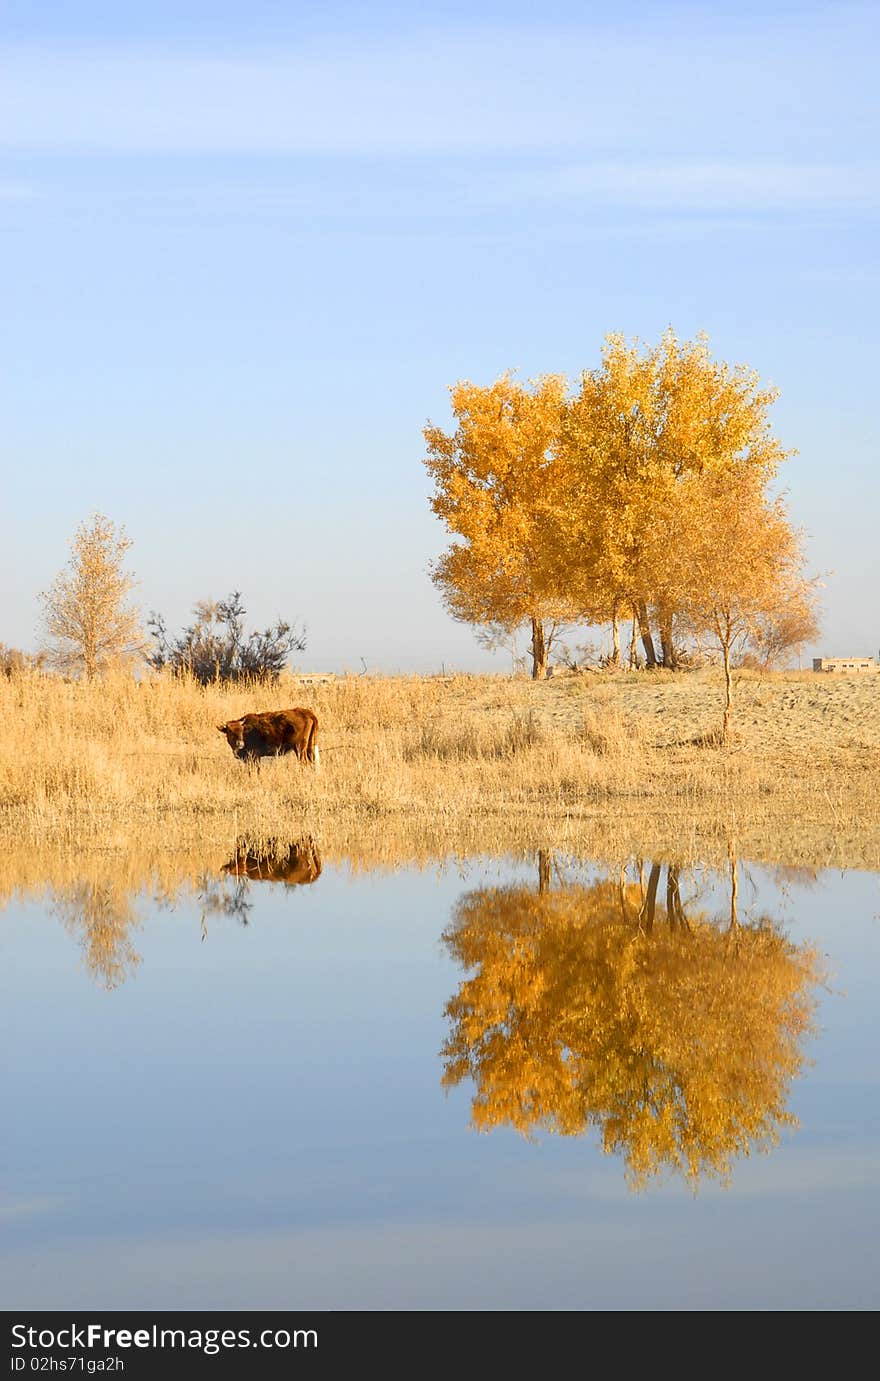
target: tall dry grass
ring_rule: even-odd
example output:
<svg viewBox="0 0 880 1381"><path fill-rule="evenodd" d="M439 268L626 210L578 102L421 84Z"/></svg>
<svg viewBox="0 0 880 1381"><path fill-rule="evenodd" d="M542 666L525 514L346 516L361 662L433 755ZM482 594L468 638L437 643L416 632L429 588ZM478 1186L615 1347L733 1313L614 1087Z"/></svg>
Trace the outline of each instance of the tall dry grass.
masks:
<svg viewBox="0 0 880 1381"><path fill-rule="evenodd" d="M611 834L619 846L663 845L677 856L719 852L732 831L751 854L791 863L836 862L880 866L878 687L859 687L858 696L876 695L871 719L852 691L792 677L743 677L738 690L740 737L730 748L711 747L706 735L717 720L718 686L713 676L585 676L538 683L499 676L380 678L354 676L304 687L290 677L273 686L221 688L161 675L138 682L124 675L89 684L26 672L0 678L0 832L7 847L123 850L148 841L150 851L226 850L238 835L295 838L307 831L341 855L382 858L527 849L547 845L577 850ZM319 714L322 767L318 773L287 758L265 761L258 772L234 759L216 725L245 712L307 703Z"/></svg>

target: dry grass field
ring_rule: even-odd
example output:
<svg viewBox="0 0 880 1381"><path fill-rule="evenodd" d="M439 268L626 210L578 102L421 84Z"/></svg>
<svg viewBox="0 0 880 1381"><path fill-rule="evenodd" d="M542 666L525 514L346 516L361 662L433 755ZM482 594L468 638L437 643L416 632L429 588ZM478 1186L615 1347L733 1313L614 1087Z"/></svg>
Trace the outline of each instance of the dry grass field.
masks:
<svg viewBox="0 0 880 1381"><path fill-rule="evenodd" d="M325 855L373 865L477 853L517 853L548 847L609 858L635 852L687 859L723 857L732 839L740 856L787 864L880 867L880 676L841 678L805 673L737 676L734 741L725 748L712 741L721 716L721 684L716 672L557 675L544 682L498 676L375 678L353 676L304 687L291 677L274 686L224 689L159 676L139 683L126 676L88 684L33 674L0 677L0 830L7 859L36 859L137 850L153 859L227 854L237 837L287 839L312 834ZM243 712L307 704L320 716L320 772L286 758L265 761L259 772L235 760L216 725Z"/></svg>

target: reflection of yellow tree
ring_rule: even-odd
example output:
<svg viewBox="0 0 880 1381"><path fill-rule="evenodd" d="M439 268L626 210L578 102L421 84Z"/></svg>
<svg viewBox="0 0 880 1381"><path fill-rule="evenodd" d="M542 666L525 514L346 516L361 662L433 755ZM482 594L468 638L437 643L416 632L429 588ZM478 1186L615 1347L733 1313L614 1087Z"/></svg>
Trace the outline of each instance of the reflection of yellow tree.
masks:
<svg viewBox="0 0 880 1381"><path fill-rule="evenodd" d="M108 989L119 987L141 961L130 939L129 930L138 924L131 891L123 884L116 886L108 881L81 880L53 890L53 907L70 933L79 935L88 971Z"/></svg>
<svg viewBox="0 0 880 1381"><path fill-rule="evenodd" d="M463 897L443 938L455 958L473 973L446 1006L452 1028L443 1049L446 1087L474 1078L473 1122L480 1130L507 1123L525 1134L540 1127L569 1136L599 1128L606 1152L621 1152L635 1187L667 1168L684 1174L694 1185L702 1174L726 1176L735 1157L776 1144L780 1128L796 1120L785 1110L789 1088L803 1064L802 1041L811 1024L819 965L813 951L795 946L768 921L722 929L702 915L685 918L677 868L667 869L665 925L655 924L660 867L653 866L646 892L632 884L603 882L556 891L504 888L475 891Z"/></svg>

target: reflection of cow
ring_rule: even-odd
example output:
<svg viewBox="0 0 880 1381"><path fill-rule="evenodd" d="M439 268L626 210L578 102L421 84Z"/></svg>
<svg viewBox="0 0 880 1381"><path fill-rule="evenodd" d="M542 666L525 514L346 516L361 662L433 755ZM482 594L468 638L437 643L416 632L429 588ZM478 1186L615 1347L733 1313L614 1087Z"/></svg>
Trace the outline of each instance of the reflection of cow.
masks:
<svg viewBox="0 0 880 1381"><path fill-rule="evenodd" d="M294 753L301 762L308 761L317 767L319 759L317 743L318 720L313 711L302 707L295 707L290 709L249 714L216 727L225 735L230 747L237 758L258 764L261 758Z"/></svg>
<svg viewBox="0 0 880 1381"><path fill-rule="evenodd" d="M313 839L309 837L283 845L276 845L258 850L253 846L239 845L233 858L223 865L222 872L254 881L262 880L283 883L288 886L313 883L320 876L322 869L320 854Z"/></svg>

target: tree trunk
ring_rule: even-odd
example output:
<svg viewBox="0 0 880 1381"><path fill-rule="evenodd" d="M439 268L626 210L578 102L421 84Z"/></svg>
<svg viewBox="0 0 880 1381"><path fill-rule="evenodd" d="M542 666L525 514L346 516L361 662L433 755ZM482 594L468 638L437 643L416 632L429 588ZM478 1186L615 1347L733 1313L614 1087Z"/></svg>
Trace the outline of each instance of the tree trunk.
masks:
<svg viewBox="0 0 880 1381"><path fill-rule="evenodd" d="M677 670L678 664L673 641L673 617L672 612L665 608L660 611L659 618L659 624L663 663L664 667Z"/></svg>
<svg viewBox="0 0 880 1381"><path fill-rule="evenodd" d="M550 885L551 871L551 852L547 850L538 850L538 890L541 894L547 891Z"/></svg>
<svg viewBox="0 0 880 1381"><path fill-rule="evenodd" d="M656 904L656 897L661 870L661 865L658 861L652 864L649 876L646 896L639 917L640 926L649 933L653 928Z"/></svg>
<svg viewBox="0 0 880 1381"><path fill-rule="evenodd" d="M728 841L728 849L731 889L730 918L730 930L735 932L738 928L738 867L736 855L732 841Z"/></svg>
<svg viewBox="0 0 880 1381"><path fill-rule="evenodd" d="M632 627L629 651L629 671L632 672L638 669L637 645L637 620L634 612L632 623Z"/></svg>
<svg viewBox="0 0 880 1381"><path fill-rule="evenodd" d="M611 665L617 668L620 664L620 635L618 615L616 609L611 620L612 638L612 646Z"/></svg>
<svg viewBox="0 0 880 1381"><path fill-rule="evenodd" d="M669 864L667 868L667 919L672 930L678 926L690 930L689 925L684 913L680 893L680 866Z"/></svg>
<svg viewBox="0 0 880 1381"><path fill-rule="evenodd" d="M532 616L531 623L532 634L531 651L533 664L532 673L532 679L542 679L546 677L547 669L547 651L545 631L542 621Z"/></svg>
<svg viewBox="0 0 880 1381"><path fill-rule="evenodd" d="M650 628L646 603L642 600L636 607L637 616L648 669L654 669L657 665L657 658Z"/></svg>
<svg viewBox="0 0 880 1381"><path fill-rule="evenodd" d="M621 864L619 872L618 883L618 895L621 914L621 918L625 924L629 923L630 917L626 899L627 871L626 864Z"/></svg>
<svg viewBox="0 0 880 1381"><path fill-rule="evenodd" d="M725 703L722 730L722 738L725 743L729 741L732 710L732 681L730 659L730 638L723 639L723 657L725 684Z"/></svg>

